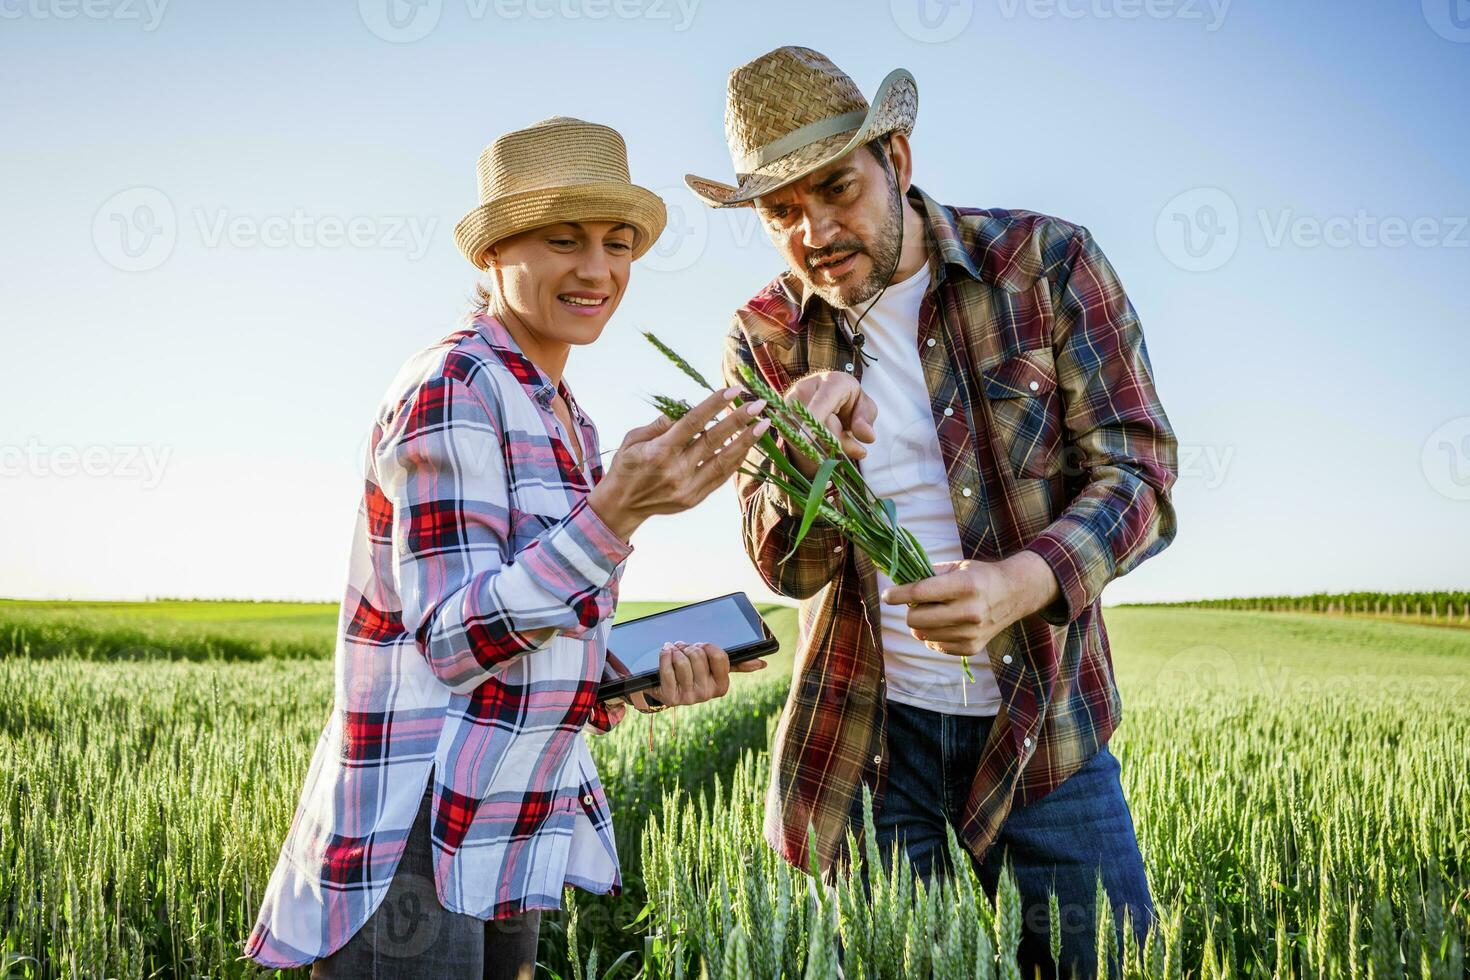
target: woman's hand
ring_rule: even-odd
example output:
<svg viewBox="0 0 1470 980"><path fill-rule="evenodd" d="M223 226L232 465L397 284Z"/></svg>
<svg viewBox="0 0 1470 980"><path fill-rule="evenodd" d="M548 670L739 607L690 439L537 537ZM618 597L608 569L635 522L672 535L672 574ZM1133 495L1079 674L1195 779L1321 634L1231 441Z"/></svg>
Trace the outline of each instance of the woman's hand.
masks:
<svg viewBox="0 0 1470 980"><path fill-rule="evenodd" d="M658 710L650 708L644 694L650 694L664 705L691 705L721 697L729 691L729 672L753 672L768 666L762 659L746 661L731 667L726 652L715 644L675 642L665 645L661 651L659 668L660 684L646 692L641 691L631 694L628 699L641 711Z"/></svg>
<svg viewBox="0 0 1470 980"><path fill-rule="evenodd" d="M629 432L599 482L589 495L589 503L603 522L626 541L649 516L681 512L695 506L732 475L769 424L768 420L754 421L766 403L757 401L740 406L706 429L741 391L731 388L713 393L676 422L662 415L652 423Z"/></svg>

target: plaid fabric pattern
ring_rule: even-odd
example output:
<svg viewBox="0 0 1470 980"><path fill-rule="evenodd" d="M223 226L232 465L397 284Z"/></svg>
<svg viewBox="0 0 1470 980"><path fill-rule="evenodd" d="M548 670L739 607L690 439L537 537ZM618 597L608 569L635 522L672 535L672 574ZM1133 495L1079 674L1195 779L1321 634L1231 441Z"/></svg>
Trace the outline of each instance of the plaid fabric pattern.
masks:
<svg viewBox="0 0 1470 980"><path fill-rule="evenodd" d="M631 549L587 505L587 493L602 475L596 430L562 385L580 432L587 473L557 436L552 386L520 351L499 321L484 315L410 358L390 387L373 427L336 644L334 706L315 750L301 797L244 954L268 967L294 967L335 952L365 923L386 893L426 787L433 780L431 836L435 847L435 889L444 908L488 919L559 907L564 883L616 894L621 886L608 806L581 729L609 730L621 717L595 701L622 566Z"/></svg>
<svg viewBox="0 0 1470 980"><path fill-rule="evenodd" d="M1106 743L1122 713L1099 599L1105 584L1167 547L1177 532L1170 491L1177 478L1177 442L1156 393L1139 320L1108 260L1085 228L1035 212L944 207L914 186L908 197L925 218L933 280L921 307L917 341L964 554L971 560L996 561L1027 548L1046 560L1062 587L1056 603L997 634L986 650L1004 699L956 830L978 859L987 852L1016 797L1028 804L1048 794ZM801 635L791 690L777 728L765 836L790 863L807 866L809 825L824 873L845 858L845 834L865 782L881 806L887 774L885 685L876 581L871 561L830 527L816 525L791 560L780 564L800 523L800 508L771 486L737 475L745 548L770 588L801 601ZM844 317L787 271L735 313L722 368L726 383L739 383L739 364L750 364L778 391L812 371L849 371L861 379L862 361Z"/></svg>

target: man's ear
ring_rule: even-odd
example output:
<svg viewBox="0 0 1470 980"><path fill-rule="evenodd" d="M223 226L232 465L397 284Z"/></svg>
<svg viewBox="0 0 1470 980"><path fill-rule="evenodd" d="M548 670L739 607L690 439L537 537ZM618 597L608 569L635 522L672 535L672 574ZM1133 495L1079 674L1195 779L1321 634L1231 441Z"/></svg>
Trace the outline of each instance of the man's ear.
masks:
<svg viewBox="0 0 1470 980"><path fill-rule="evenodd" d="M912 174L912 156L911 145L906 134L896 131L888 134L888 149L900 193L905 194L910 190Z"/></svg>

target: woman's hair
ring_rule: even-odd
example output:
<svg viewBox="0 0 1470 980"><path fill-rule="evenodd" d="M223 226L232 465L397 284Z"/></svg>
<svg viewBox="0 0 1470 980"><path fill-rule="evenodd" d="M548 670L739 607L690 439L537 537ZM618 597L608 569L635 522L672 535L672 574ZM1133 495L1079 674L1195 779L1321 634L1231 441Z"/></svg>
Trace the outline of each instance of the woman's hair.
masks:
<svg viewBox="0 0 1470 980"><path fill-rule="evenodd" d="M497 281L497 270L488 263L474 283L473 295L470 300L470 316L488 314L501 317L504 300L500 293Z"/></svg>
<svg viewBox="0 0 1470 980"><path fill-rule="evenodd" d="M492 271L487 269L476 279L474 286L474 293L471 299L471 312L475 314L483 314L491 311L497 301L497 293L494 282Z"/></svg>

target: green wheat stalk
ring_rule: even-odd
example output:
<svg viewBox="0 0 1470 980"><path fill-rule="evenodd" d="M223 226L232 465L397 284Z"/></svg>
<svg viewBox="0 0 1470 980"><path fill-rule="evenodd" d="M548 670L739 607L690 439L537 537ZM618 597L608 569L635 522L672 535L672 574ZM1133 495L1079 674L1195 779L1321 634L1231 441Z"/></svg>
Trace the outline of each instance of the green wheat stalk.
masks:
<svg viewBox="0 0 1470 980"><path fill-rule="evenodd" d="M749 365L742 363L738 368L749 393L765 403L761 414L790 449L815 465L820 484L804 475L791 461L771 432L764 433L756 444L767 464L756 469L742 467L740 473L759 482L772 484L794 500L804 502L801 523L783 562L791 559L817 519L833 527L871 559L895 584L907 584L934 576L934 568L914 535L897 524L893 504L874 495L835 435L797 399L786 400ZM705 390L716 390L698 370L650 331L643 332L646 339L677 368ZM666 416L677 421L691 409L689 402L655 394L653 404ZM965 678L975 681L968 657L960 657ZM836 491L835 502L828 497L829 488Z"/></svg>
<svg viewBox="0 0 1470 980"><path fill-rule="evenodd" d="M652 344L668 359L672 362L685 374L707 391L713 391L714 387L694 368L688 362L660 340L651 331L646 331L642 334Z"/></svg>

